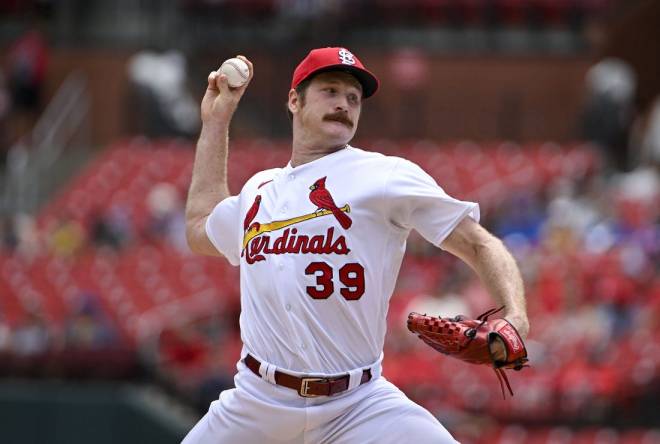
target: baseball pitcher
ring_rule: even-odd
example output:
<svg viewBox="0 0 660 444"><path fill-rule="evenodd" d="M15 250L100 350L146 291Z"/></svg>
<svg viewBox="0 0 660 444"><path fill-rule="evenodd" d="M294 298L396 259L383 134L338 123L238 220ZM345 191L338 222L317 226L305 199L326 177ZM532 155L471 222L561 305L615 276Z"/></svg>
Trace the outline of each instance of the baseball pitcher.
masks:
<svg viewBox="0 0 660 444"><path fill-rule="evenodd" d="M201 107L203 124L198 143L186 211L188 243L195 253L221 256L240 269L241 307L240 324L243 346L233 389L224 391L185 438L183 443L334 443L456 443L435 417L409 399L381 375L387 311L410 231L415 228L429 242L461 258L477 273L501 311L502 319L488 319L490 312L477 319L436 317L410 313L408 328L436 350L471 363L491 365L506 382L505 369L521 369L527 360L523 341L529 329L520 270L501 242L479 225L479 205L451 198L420 166L401 158L387 156L348 145L356 132L364 100L376 93L380 81L346 48L324 48L312 50L294 70L287 104L292 122L292 158L286 166L260 172L250 178L237 195L230 195L227 184L228 129L234 112L255 71L247 58L239 56L251 68L248 83L235 89L228 86L227 75L211 71Z"/></svg>

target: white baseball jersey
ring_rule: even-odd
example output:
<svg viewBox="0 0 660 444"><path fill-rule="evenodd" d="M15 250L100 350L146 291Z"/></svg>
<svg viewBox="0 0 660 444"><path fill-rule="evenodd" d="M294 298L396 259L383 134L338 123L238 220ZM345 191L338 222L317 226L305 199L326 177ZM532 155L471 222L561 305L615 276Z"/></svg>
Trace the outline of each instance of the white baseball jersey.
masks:
<svg viewBox="0 0 660 444"><path fill-rule="evenodd" d="M478 222L479 210L477 203L460 201L448 196L427 173L411 161L349 147L300 166L271 169L256 174L244 186L239 195L226 198L215 207L206 223L206 232L213 245L234 265L240 265L241 311L240 322L244 351L285 371L319 374L337 374L372 365L381 357L386 330L386 316L410 230L415 229L431 243L438 246L467 214Z"/></svg>

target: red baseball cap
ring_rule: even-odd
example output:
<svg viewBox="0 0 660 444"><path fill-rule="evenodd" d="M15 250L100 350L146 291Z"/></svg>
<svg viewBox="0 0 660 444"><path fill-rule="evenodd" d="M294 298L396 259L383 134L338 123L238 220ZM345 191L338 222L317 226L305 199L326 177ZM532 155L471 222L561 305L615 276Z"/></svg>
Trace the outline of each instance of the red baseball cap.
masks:
<svg viewBox="0 0 660 444"><path fill-rule="evenodd" d="M293 74L291 88L294 89L304 80L317 73L329 71L341 71L346 72L354 76L362 84L363 98L368 98L376 92L379 86L379 80L369 71L365 67L355 55L345 48L339 47L327 47L312 50L302 61L296 68Z"/></svg>

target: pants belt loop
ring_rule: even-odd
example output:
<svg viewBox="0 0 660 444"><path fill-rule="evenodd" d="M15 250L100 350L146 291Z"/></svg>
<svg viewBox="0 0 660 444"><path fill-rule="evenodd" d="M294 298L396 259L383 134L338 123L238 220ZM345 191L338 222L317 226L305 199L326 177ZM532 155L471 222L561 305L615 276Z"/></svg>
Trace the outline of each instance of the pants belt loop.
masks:
<svg viewBox="0 0 660 444"><path fill-rule="evenodd" d="M372 364L370 368L372 377L372 381L377 379L381 377L382 372L382 362L384 358L384 353L381 352L379 358L376 362Z"/></svg>
<svg viewBox="0 0 660 444"><path fill-rule="evenodd" d="M267 363L262 361L260 362L259 373L264 380L272 384L276 384L274 376L275 371L276 367Z"/></svg>
<svg viewBox="0 0 660 444"><path fill-rule="evenodd" d="M349 379L348 390L351 390L359 386L361 383L362 378L363 374L363 369L356 369L349 372Z"/></svg>
<svg viewBox="0 0 660 444"><path fill-rule="evenodd" d="M266 363L262 361L261 363L260 361L259 372L259 373L264 380L266 377L267 364Z"/></svg>
<svg viewBox="0 0 660 444"><path fill-rule="evenodd" d="M266 373L265 379L269 382L273 384L276 384L275 374L277 367L274 365L267 364Z"/></svg>

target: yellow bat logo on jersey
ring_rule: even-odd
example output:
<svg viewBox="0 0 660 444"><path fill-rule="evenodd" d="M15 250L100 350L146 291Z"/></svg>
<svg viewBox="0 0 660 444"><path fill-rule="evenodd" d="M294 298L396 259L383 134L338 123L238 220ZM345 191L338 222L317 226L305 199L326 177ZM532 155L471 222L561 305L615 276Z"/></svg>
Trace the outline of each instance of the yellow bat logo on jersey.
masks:
<svg viewBox="0 0 660 444"><path fill-rule="evenodd" d="M329 210L319 210L321 211L314 212L304 215L280 221L275 221L265 224L253 223L244 234L242 247L245 249L250 241L261 234L270 232L282 229L295 224L319 217L331 215L334 213ZM350 213L350 206L347 204L340 208L341 212Z"/></svg>

